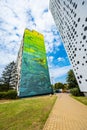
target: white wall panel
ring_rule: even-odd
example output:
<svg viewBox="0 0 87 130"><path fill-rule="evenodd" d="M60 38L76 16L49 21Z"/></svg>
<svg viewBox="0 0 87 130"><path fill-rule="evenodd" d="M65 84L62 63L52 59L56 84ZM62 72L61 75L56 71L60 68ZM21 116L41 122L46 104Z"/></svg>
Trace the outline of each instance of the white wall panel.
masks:
<svg viewBox="0 0 87 130"><path fill-rule="evenodd" d="M87 92L87 0L50 0L50 9L57 27L62 39L66 50L73 68L73 70L74 72L78 83L81 91L86 92Z"/></svg>

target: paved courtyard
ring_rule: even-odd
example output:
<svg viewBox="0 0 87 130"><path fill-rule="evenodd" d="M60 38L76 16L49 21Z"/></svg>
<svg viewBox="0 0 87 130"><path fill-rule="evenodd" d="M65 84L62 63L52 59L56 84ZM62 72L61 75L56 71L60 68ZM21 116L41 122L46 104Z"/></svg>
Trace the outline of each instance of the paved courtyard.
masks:
<svg viewBox="0 0 87 130"><path fill-rule="evenodd" d="M50 114L49 118L48 118L43 130L87 130L87 106L86 106L83 104L77 101L76 100L69 96L69 94L58 94L58 99L57 99L55 104Z"/></svg>

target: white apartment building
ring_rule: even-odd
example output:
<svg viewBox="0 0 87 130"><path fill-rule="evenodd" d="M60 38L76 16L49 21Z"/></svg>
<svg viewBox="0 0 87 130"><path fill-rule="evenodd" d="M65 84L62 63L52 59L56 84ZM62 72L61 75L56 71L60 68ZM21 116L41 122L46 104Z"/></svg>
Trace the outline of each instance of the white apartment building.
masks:
<svg viewBox="0 0 87 130"><path fill-rule="evenodd" d="M81 91L84 92L85 95L87 95L87 0L50 0L50 10L51 12L57 27L59 32L60 32L61 37L65 47L67 53L69 58L72 65L73 70L77 80L79 86Z"/></svg>
<svg viewBox="0 0 87 130"><path fill-rule="evenodd" d="M17 67L18 80L16 87L17 89L17 93L19 97L19 86L21 74L21 69L22 59L23 47L23 41L22 39L21 44L18 52L17 63L16 61Z"/></svg>
<svg viewBox="0 0 87 130"><path fill-rule="evenodd" d="M14 89L16 90L17 89L18 77L17 69L17 65L16 62L13 66L11 74L10 82L10 86Z"/></svg>

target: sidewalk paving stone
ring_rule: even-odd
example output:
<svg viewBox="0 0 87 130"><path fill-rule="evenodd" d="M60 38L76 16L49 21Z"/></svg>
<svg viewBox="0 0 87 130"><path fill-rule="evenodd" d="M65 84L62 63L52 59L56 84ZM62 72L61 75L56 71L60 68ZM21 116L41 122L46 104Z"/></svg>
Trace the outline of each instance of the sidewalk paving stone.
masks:
<svg viewBox="0 0 87 130"><path fill-rule="evenodd" d="M50 114L48 119L47 120L43 129L44 130L87 130L87 106L81 103L69 96L69 94L58 94L58 97L54 106Z"/></svg>

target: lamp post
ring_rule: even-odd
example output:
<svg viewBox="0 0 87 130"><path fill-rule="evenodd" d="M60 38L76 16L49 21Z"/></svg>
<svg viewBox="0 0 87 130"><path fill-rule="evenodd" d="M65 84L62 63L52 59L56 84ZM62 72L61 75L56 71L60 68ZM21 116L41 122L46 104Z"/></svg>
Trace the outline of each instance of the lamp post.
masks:
<svg viewBox="0 0 87 130"><path fill-rule="evenodd" d="M53 91L54 94L55 92L55 90L53 86L54 86L53 82L54 84L54 77L52 75L51 79Z"/></svg>

